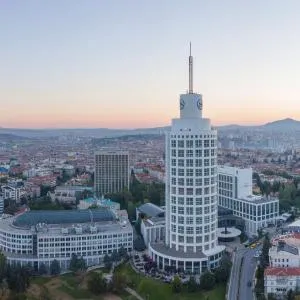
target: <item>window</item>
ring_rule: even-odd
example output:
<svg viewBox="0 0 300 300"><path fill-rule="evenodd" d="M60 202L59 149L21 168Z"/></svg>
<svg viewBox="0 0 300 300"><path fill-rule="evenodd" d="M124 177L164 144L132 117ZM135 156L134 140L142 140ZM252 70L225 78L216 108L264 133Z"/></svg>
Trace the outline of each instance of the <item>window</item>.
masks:
<svg viewBox="0 0 300 300"><path fill-rule="evenodd" d="M196 198L196 205L202 205L202 198Z"/></svg>
<svg viewBox="0 0 300 300"><path fill-rule="evenodd" d="M178 214L183 215L184 213L184 207L180 206L178 208Z"/></svg>
<svg viewBox="0 0 300 300"><path fill-rule="evenodd" d="M210 153L209 150L205 149L207 150L204 150L204 157L209 157Z"/></svg>
<svg viewBox="0 0 300 300"><path fill-rule="evenodd" d="M216 143L215 145L215 140L211 140L211 147L215 147Z"/></svg>
<svg viewBox="0 0 300 300"><path fill-rule="evenodd" d="M171 140L171 145L173 148L176 147L176 140Z"/></svg>
<svg viewBox="0 0 300 300"><path fill-rule="evenodd" d="M172 213L176 213L176 206L173 206L171 207Z"/></svg>
<svg viewBox="0 0 300 300"><path fill-rule="evenodd" d="M193 228L194 229L195 228L188 226L186 228L186 233L189 234L193 234L194 232Z"/></svg>
<svg viewBox="0 0 300 300"><path fill-rule="evenodd" d="M180 205L184 205L184 198L182 197L178 197L178 204Z"/></svg>
<svg viewBox="0 0 300 300"><path fill-rule="evenodd" d="M197 167L201 167L202 165L202 159L195 159L195 166Z"/></svg>
<svg viewBox="0 0 300 300"><path fill-rule="evenodd" d="M201 215L202 213L202 207L196 207L196 215Z"/></svg>
<svg viewBox="0 0 300 300"><path fill-rule="evenodd" d="M173 185L176 185L176 177L172 177L171 181Z"/></svg>
<svg viewBox="0 0 300 300"><path fill-rule="evenodd" d="M199 148L200 147L202 147L202 140L196 140L195 142L195 146Z"/></svg>
<svg viewBox="0 0 300 300"><path fill-rule="evenodd" d="M179 195L184 195L184 188L178 188L178 191Z"/></svg>
<svg viewBox="0 0 300 300"><path fill-rule="evenodd" d="M171 154L173 157L176 157L176 150L174 149L172 149Z"/></svg>
<svg viewBox="0 0 300 300"><path fill-rule="evenodd" d="M195 172L196 177L202 177L202 169L196 169Z"/></svg>
<svg viewBox="0 0 300 300"><path fill-rule="evenodd" d="M178 232L179 234L183 234L184 232L184 227L182 226L178 226Z"/></svg>
<svg viewBox="0 0 300 300"><path fill-rule="evenodd" d="M178 159L178 166L183 167L184 167L184 159Z"/></svg>
<svg viewBox="0 0 300 300"><path fill-rule="evenodd" d="M195 150L195 156L197 157L201 157L202 155L202 150Z"/></svg>
<svg viewBox="0 0 300 300"><path fill-rule="evenodd" d="M195 185L197 186L201 186L202 184L202 178L196 178L195 181Z"/></svg>
<svg viewBox="0 0 300 300"><path fill-rule="evenodd" d="M205 167L209 166L209 159L204 159L204 165ZM175 160L175 164L176 166L176 162Z"/></svg>
<svg viewBox="0 0 300 300"><path fill-rule="evenodd" d="M204 171L204 176L209 176L209 168L205 168Z"/></svg>
<svg viewBox="0 0 300 300"><path fill-rule="evenodd" d="M180 224L184 224L184 217L183 216L179 216L178 219L178 223Z"/></svg>
<svg viewBox="0 0 300 300"><path fill-rule="evenodd" d="M186 181L186 185L189 186L193 186L193 178L187 178Z"/></svg>
<svg viewBox="0 0 300 300"><path fill-rule="evenodd" d="M205 224L210 222L210 217L209 216L205 216L204 218L204 222Z"/></svg>
<svg viewBox="0 0 300 300"><path fill-rule="evenodd" d="M216 161L213 157L211 160L211 164L213 167L216 163Z"/></svg>
<svg viewBox="0 0 300 300"><path fill-rule="evenodd" d="M196 224L202 224L202 217L196 217Z"/></svg>
<svg viewBox="0 0 300 300"><path fill-rule="evenodd" d="M178 147L180 148L184 148L184 140L178 140Z"/></svg>
<svg viewBox="0 0 300 300"><path fill-rule="evenodd" d="M180 169L182 168L178 169L178 176L184 176L184 169Z"/></svg>
<svg viewBox="0 0 300 300"><path fill-rule="evenodd" d="M171 196L171 202L172 204L176 204L176 197L175 196Z"/></svg>
<svg viewBox="0 0 300 300"><path fill-rule="evenodd" d="M184 186L184 178L178 178L178 185L180 186Z"/></svg>
<svg viewBox="0 0 300 300"><path fill-rule="evenodd" d="M171 224L171 230L172 232L176 232L176 225L175 224Z"/></svg>
<svg viewBox="0 0 300 300"><path fill-rule="evenodd" d="M202 188L196 188L195 190L195 194L198 195L202 195Z"/></svg>
<svg viewBox="0 0 300 300"><path fill-rule="evenodd" d="M184 157L184 150L178 150L178 157ZM176 155L177 154L173 155L176 156ZM172 149L172 151L173 151L173 150ZM176 150L175 151L176 153Z"/></svg>
<svg viewBox="0 0 300 300"><path fill-rule="evenodd" d="M204 213L207 214L209 213L209 207L205 207L204 209Z"/></svg>
<svg viewBox="0 0 300 300"><path fill-rule="evenodd" d="M209 140L204 140L204 147L207 148L211 145L209 145Z"/></svg>
<svg viewBox="0 0 300 300"><path fill-rule="evenodd" d="M205 197L204 199L204 203L205 205L210 204L210 197Z"/></svg>
<svg viewBox="0 0 300 300"><path fill-rule="evenodd" d="M209 231L209 225L205 225L204 228L204 233L208 233Z"/></svg>
<svg viewBox="0 0 300 300"><path fill-rule="evenodd" d="M189 176L193 176L193 169L186 169L186 175Z"/></svg>
<svg viewBox="0 0 300 300"><path fill-rule="evenodd" d="M187 159L186 162L186 166L189 167L193 167L193 159Z"/></svg>
<svg viewBox="0 0 300 300"><path fill-rule="evenodd" d="M192 244L194 242L194 238L191 236L187 236L186 240L187 244ZM194 248L192 247L186 247L189 248Z"/></svg>
<svg viewBox="0 0 300 300"><path fill-rule="evenodd" d="M176 223L176 216L172 215L171 217L171 221L174 223Z"/></svg>
<svg viewBox="0 0 300 300"><path fill-rule="evenodd" d="M186 224L193 224L193 217L186 217Z"/></svg>
<svg viewBox="0 0 300 300"><path fill-rule="evenodd" d="M209 185L210 183L210 178L204 178L204 185Z"/></svg>
<svg viewBox="0 0 300 300"><path fill-rule="evenodd" d="M205 187L207 188L204 188L204 193L205 195L209 194L209 187Z"/></svg>
<svg viewBox="0 0 300 300"><path fill-rule="evenodd" d="M211 156L215 156L216 154L216 152L213 148L211 151Z"/></svg>
<svg viewBox="0 0 300 300"><path fill-rule="evenodd" d="M186 153L187 157L193 157L193 150L186 150Z"/></svg>
<svg viewBox="0 0 300 300"><path fill-rule="evenodd" d="M193 140L187 140L186 143L186 147L189 148L193 148Z"/></svg>
<svg viewBox="0 0 300 300"><path fill-rule="evenodd" d="M193 195L193 188L187 188L187 195Z"/></svg>
<svg viewBox="0 0 300 300"><path fill-rule="evenodd" d="M172 168L171 171L171 175L176 176L176 168Z"/></svg>
<svg viewBox="0 0 300 300"><path fill-rule="evenodd" d="M196 228L196 234L201 234L202 232L202 227L198 226Z"/></svg>
<svg viewBox="0 0 300 300"><path fill-rule="evenodd" d="M186 200L186 204L189 205L193 205L193 198L187 198Z"/></svg>
<svg viewBox="0 0 300 300"><path fill-rule="evenodd" d="M176 159L172 159L171 162L171 166L176 166Z"/></svg>
<svg viewBox="0 0 300 300"><path fill-rule="evenodd" d="M193 207L186 207L186 214L189 215L193 215Z"/></svg>
<svg viewBox="0 0 300 300"><path fill-rule="evenodd" d="M176 194L176 187L172 187L171 190L172 194Z"/></svg>

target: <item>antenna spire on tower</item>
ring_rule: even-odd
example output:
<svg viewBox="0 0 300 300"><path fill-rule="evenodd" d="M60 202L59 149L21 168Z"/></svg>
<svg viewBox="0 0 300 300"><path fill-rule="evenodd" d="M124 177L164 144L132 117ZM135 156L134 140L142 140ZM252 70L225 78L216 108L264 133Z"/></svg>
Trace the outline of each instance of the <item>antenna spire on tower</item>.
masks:
<svg viewBox="0 0 300 300"><path fill-rule="evenodd" d="M190 44L190 48L189 63L189 93L192 94L193 92L193 58L191 52L191 41Z"/></svg>

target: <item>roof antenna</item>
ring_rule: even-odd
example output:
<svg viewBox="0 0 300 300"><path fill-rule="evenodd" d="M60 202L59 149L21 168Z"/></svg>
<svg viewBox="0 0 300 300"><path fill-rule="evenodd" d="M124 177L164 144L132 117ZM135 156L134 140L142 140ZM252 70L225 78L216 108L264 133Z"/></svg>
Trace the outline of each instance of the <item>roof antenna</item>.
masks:
<svg viewBox="0 0 300 300"><path fill-rule="evenodd" d="M191 52L191 41L190 44L190 48L189 63L189 93L192 94L193 92L193 58Z"/></svg>

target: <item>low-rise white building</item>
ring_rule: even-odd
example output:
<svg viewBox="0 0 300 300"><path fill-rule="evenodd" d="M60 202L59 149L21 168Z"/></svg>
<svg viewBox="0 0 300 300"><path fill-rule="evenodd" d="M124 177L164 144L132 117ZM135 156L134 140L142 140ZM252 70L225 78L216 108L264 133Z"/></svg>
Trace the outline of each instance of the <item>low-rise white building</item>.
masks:
<svg viewBox="0 0 300 300"><path fill-rule="evenodd" d="M279 202L278 198L265 197L261 195L252 195L252 168L242 169L234 167L224 166L222 167L218 166L218 206L232 210L233 214L245 220L245 230L248 235L257 235L257 230L266 227L270 224L276 224L276 220L279 214Z"/></svg>
<svg viewBox="0 0 300 300"><path fill-rule="evenodd" d="M281 295L285 295L290 290L295 290L300 287L300 267L295 268L269 267L264 270L264 280L265 292L266 296L271 293L277 295L277 296Z"/></svg>
<svg viewBox="0 0 300 300"><path fill-rule="evenodd" d="M5 199L9 199L14 200L18 203L19 202L21 197L24 193L22 193L22 188L20 187L18 187L7 185L3 186L2 185L2 190L3 198Z"/></svg>

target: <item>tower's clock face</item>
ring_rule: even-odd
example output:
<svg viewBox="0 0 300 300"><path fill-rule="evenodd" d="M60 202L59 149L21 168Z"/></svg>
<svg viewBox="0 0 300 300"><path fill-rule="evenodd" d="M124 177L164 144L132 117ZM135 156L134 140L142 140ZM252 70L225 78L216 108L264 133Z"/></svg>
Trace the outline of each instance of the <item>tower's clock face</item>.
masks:
<svg viewBox="0 0 300 300"><path fill-rule="evenodd" d="M197 106L198 110L202 110L202 103L201 99L198 99L197 104Z"/></svg>
<svg viewBox="0 0 300 300"><path fill-rule="evenodd" d="M185 102L182 98L180 101L180 110L183 110L185 105Z"/></svg>

